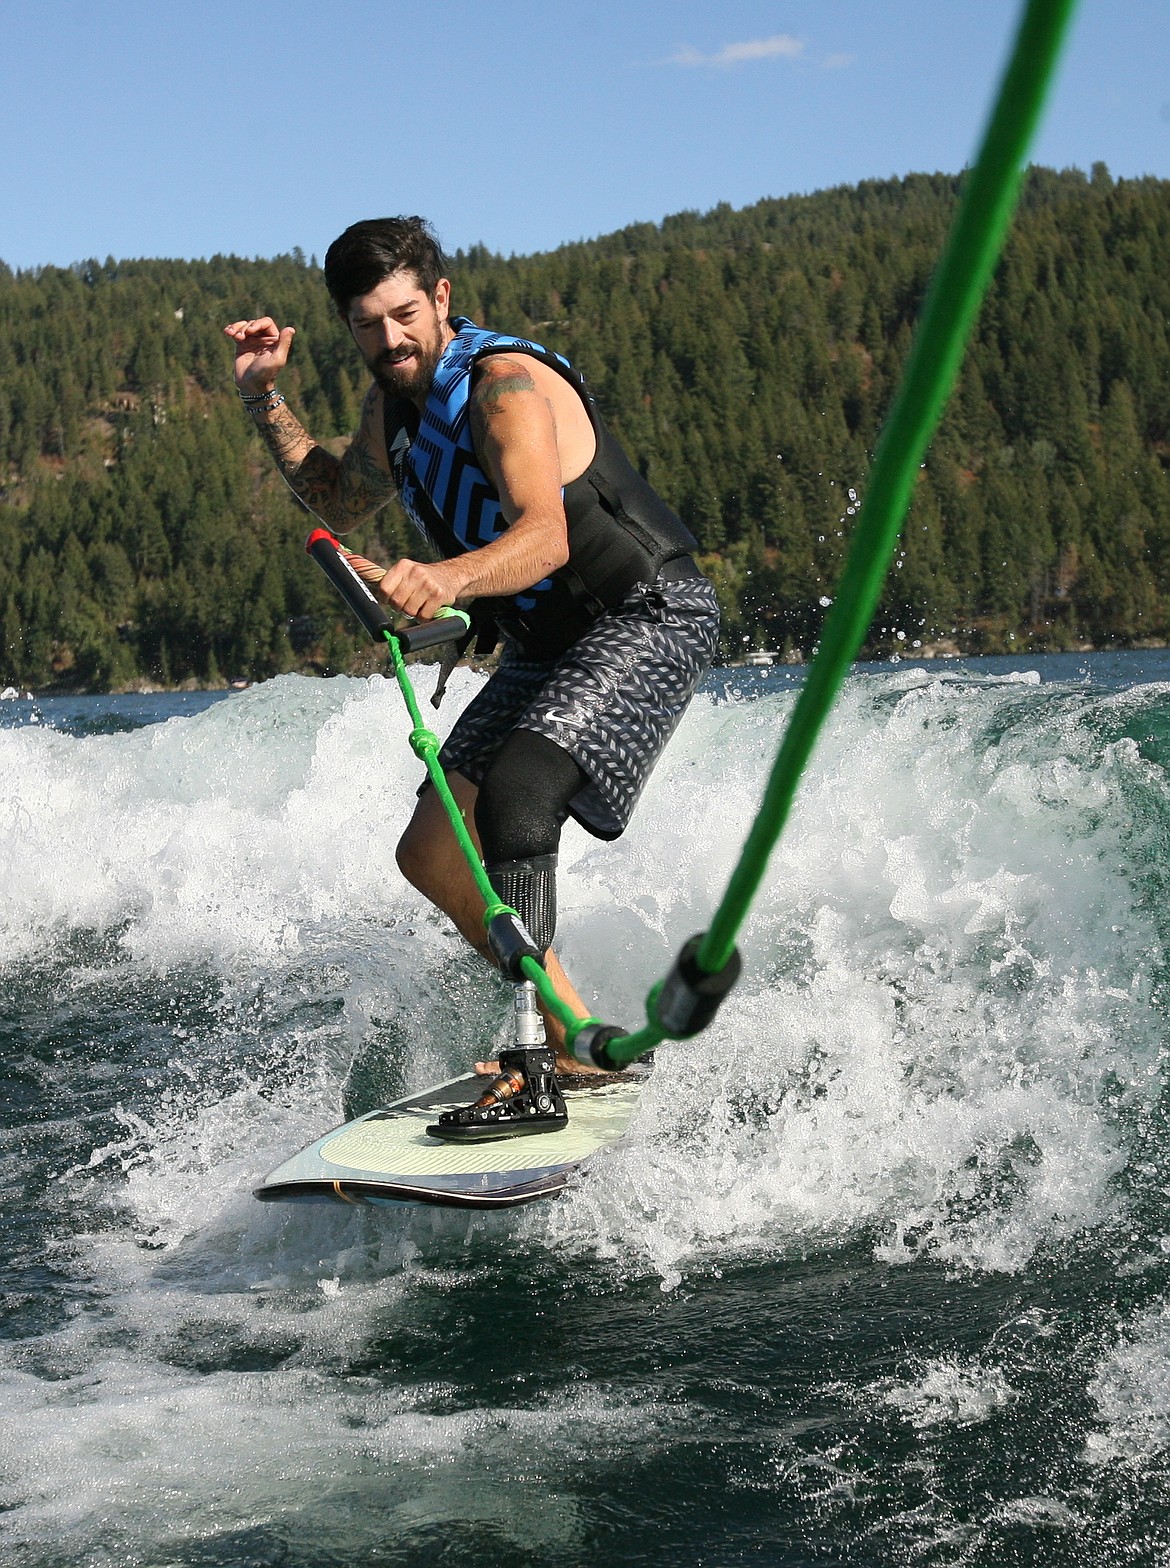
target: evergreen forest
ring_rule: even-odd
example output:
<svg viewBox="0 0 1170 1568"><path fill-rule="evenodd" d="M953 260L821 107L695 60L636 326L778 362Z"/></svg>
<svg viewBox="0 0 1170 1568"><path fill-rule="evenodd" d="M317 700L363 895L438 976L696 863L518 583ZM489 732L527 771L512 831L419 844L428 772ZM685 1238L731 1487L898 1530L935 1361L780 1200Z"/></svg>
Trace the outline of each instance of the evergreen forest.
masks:
<svg viewBox="0 0 1170 1568"><path fill-rule="evenodd" d="M311 434L338 452L355 426L367 378L351 341L332 310L317 263L298 253L269 260L99 260L16 272L0 264L0 686L83 691L259 678L291 669L367 668L374 652L301 548L311 520L278 478L233 391L225 322L266 313L299 330L282 391ZM758 647L807 656L834 588L871 459L954 208L962 176L920 175L703 213L686 213L536 256L504 258L477 247L452 257L455 309L486 325L544 341L578 366L634 461L693 529L724 606L724 657ZM1101 164L1088 173L1033 168L957 388L924 468L868 651L999 651L1158 643L1170 636L1170 181L1113 179ZM393 504L346 541L381 560L422 548Z"/></svg>

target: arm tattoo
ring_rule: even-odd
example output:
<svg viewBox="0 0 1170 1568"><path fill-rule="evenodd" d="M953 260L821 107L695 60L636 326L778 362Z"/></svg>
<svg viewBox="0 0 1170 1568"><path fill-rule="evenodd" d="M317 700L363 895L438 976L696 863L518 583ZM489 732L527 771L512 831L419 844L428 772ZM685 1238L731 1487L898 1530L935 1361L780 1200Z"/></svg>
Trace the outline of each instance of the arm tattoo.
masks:
<svg viewBox="0 0 1170 1568"><path fill-rule="evenodd" d="M476 399L488 412L508 393L520 391L535 391L535 382L527 371L519 367L514 368L510 366L507 370L482 380L478 385L476 391Z"/></svg>
<svg viewBox="0 0 1170 1568"><path fill-rule="evenodd" d="M369 396L363 406L362 425L340 460L312 440L287 407L279 407L273 415L257 418L256 425L282 476L299 499L322 520L339 528L352 525L384 505L396 493L392 478L376 463L367 446L368 418L373 406Z"/></svg>
<svg viewBox="0 0 1170 1568"><path fill-rule="evenodd" d="M377 464L361 437L361 432L346 450L341 461L338 504L342 517L349 522L359 521L382 506L394 496L396 488L393 478Z"/></svg>
<svg viewBox="0 0 1170 1568"><path fill-rule="evenodd" d="M291 459L291 453L308 439L307 434L286 406L280 406L272 416L255 415L255 423L265 443L282 473L291 484L290 470L294 473L299 465Z"/></svg>
<svg viewBox="0 0 1170 1568"><path fill-rule="evenodd" d="M522 364L510 359L496 361L474 385L470 396L470 419L475 450L482 457L490 436L490 427L493 417L502 412L502 401L512 394L536 393L536 385L531 375Z"/></svg>

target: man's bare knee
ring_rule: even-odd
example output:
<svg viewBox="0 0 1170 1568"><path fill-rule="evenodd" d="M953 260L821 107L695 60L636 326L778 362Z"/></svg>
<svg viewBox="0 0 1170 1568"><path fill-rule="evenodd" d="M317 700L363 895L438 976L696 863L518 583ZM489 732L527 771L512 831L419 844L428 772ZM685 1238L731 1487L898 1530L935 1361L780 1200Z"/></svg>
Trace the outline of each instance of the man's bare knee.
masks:
<svg viewBox="0 0 1170 1568"><path fill-rule="evenodd" d="M401 873L411 885L420 891L426 892L435 875L435 844L433 836L413 818L400 838L396 850L396 863Z"/></svg>
<svg viewBox="0 0 1170 1568"><path fill-rule="evenodd" d="M444 907L444 895L454 880L460 879L465 872L465 865L443 805L433 790L428 789L421 795L411 818L396 847L396 861L399 869L408 882L432 901ZM476 788L460 775L450 774L447 780L466 822L473 841L478 845L472 818Z"/></svg>

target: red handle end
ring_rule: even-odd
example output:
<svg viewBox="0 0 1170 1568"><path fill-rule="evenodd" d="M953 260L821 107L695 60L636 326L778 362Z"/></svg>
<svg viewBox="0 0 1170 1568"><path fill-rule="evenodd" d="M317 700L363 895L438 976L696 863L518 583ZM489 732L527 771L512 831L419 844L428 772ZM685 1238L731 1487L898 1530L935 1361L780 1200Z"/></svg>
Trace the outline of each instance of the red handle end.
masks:
<svg viewBox="0 0 1170 1568"><path fill-rule="evenodd" d="M327 541L337 549L341 549L340 541L328 530L323 527L318 527L312 531L306 540L305 545L306 553L311 553L314 545L321 540Z"/></svg>

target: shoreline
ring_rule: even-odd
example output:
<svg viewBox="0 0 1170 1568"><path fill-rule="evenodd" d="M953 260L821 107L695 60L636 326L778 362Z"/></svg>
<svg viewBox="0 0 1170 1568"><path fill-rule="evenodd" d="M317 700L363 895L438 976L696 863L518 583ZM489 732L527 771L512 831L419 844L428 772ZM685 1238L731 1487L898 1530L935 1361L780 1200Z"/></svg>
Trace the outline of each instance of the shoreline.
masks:
<svg viewBox="0 0 1170 1568"><path fill-rule="evenodd" d="M852 663L901 665L921 662L1040 657L1064 654L1088 654L1153 651L1169 647L1170 641L1158 638L1135 639L1103 645L1082 643L1061 647L1032 646L970 649L944 638L918 647L904 643L862 649ZM35 689L9 686L0 693L0 700L31 700L57 698L171 695L181 693L221 693L242 692L275 676L256 681L242 678L203 685L189 677L180 683L164 684L144 679L101 688L56 684ZM755 655L713 664L712 669L757 669L807 668L811 662L799 648L782 652L770 650L754 650ZM319 668L307 666L286 673L325 679ZM361 677L377 671L361 668L339 673ZM485 661L461 661L459 668L483 668Z"/></svg>

